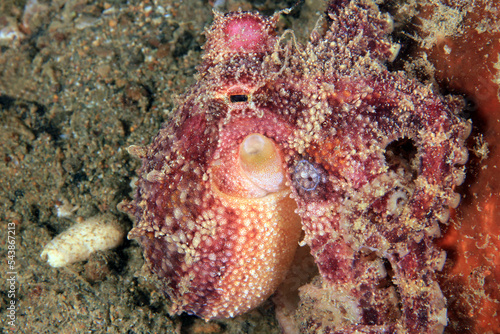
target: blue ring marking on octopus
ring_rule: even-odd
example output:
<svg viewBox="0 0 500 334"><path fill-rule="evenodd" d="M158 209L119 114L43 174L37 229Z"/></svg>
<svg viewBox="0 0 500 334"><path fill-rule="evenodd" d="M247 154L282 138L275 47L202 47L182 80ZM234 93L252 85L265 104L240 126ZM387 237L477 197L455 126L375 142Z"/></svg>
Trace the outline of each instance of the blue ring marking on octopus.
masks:
<svg viewBox="0 0 500 334"><path fill-rule="evenodd" d="M321 178L320 173L309 161L305 160L300 160L295 168L294 174L294 178L299 186L306 191L311 191L315 189L319 183Z"/></svg>

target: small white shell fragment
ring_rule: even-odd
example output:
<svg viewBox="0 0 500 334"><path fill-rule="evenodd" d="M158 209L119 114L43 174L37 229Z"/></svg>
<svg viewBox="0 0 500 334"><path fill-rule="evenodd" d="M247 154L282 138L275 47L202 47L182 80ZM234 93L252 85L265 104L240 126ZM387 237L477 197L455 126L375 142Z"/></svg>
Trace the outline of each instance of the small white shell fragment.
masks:
<svg viewBox="0 0 500 334"><path fill-rule="evenodd" d="M125 229L110 215L99 215L88 219L81 223L76 224L57 236L46 245L41 254L42 260L47 261L51 267L62 267L75 262L87 260L93 252L115 248L121 244L125 235Z"/></svg>

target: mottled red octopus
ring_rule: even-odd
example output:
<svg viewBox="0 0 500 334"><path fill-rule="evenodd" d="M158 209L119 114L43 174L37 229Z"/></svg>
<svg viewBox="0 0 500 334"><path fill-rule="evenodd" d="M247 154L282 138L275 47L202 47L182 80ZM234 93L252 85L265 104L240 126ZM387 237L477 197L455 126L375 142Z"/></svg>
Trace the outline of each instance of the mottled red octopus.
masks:
<svg viewBox="0 0 500 334"><path fill-rule="evenodd" d="M464 103L458 98L439 96L427 87L399 72L389 72L382 63L394 57L396 48L385 36L391 31L391 22L372 1L336 0L328 2L326 19L313 32L309 43L301 45L288 33L280 37L274 32L279 15L269 18L253 13L242 12L218 14L208 31L205 52L197 81L182 98L171 121L167 122L148 147L132 146L129 151L143 160L134 201L121 206L135 217L136 224L128 236L141 244L148 267L163 284L173 303L171 312L195 314L205 319L232 317L256 307L273 293L285 277L297 247L308 245L320 274L300 291L301 302L297 311L299 331L307 333L442 333L447 323L446 301L436 280L436 272L443 267L447 255L432 243L440 234L440 224L447 221L450 207L456 207L460 200L453 188L464 180L464 165L468 155L463 143L470 131L471 125L457 117Z"/></svg>
<svg viewBox="0 0 500 334"><path fill-rule="evenodd" d="M427 59L433 66L435 80L446 89L463 94L473 101L474 108L468 108L474 123L472 135L467 141L471 150L474 154L467 164L469 178L462 188L464 199L456 210L452 210L450 224L437 244L451 254L444 269L439 275L441 288L447 298L450 323L446 329L446 333L500 333L500 179L497 172L500 167L500 58L500 2L493 0L479 0L471 3L459 1L433 2L422 2L420 12L413 23L419 27L418 36L425 41L414 53L415 59ZM436 33L434 26L423 22L432 22L431 18L442 16L444 11L451 11L459 14L448 17L448 24L461 21L457 29L448 29Z"/></svg>

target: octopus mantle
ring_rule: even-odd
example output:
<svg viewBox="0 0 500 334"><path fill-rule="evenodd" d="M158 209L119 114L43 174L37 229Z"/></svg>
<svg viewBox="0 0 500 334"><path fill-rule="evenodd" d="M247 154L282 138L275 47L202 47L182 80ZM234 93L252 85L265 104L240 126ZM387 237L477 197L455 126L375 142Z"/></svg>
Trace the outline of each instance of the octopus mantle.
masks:
<svg viewBox="0 0 500 334"><path fill-rule="evenodd" d="M173 303L172 313L186 312L208 319L235 316L256 307L273 293L285 277L298 246L308 245L321 275L301 289L301 304L296 312L301 332L351 333L441 333L447 324L446 303L435 277L445 262L446 254L432 243L440 234L440 224L448 221L449 208L458 206L459 197L452 189L463 182L467 151L462 144L472 126L457 116L462 107L461 99L439 96L427 87L399 72L388 72L383 63L394 58L396 47L385 37L391 31L391 21L370 1L337 1L328 4L323 24L314 30L307 45L298 44L290 31L279 37L275 31L279 14L269 18L254 13L240 12L215 15L214 24L208 29L204 55L197 81L181 99L172 119L166 123L150 145L145 147L132 146L129 151L143 160L134 201L121 206L135 217L136 224L128 236L141 244L148 268L162 281Z"/></svg>

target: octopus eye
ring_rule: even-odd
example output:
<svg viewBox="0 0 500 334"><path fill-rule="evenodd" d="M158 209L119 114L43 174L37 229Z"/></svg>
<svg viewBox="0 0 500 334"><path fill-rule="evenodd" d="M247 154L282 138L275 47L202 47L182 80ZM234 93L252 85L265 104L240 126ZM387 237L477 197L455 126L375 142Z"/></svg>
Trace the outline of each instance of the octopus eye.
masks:
<svg viewBox="0 0 500 334"><path fill-rule="evenodd" d="M248 96L246 95L230 95L229 98L231 103L240 102L247 102L248 100Z"/></svg>
<svg viewBox="0 0 500 334"><path fill-rule="evenodd" d="M306 160L300 160L295 168L293 177L296 184L301 188L306 191L312 191L316 188L320 181L321 177L320 173L311 163Z"/></svg>

